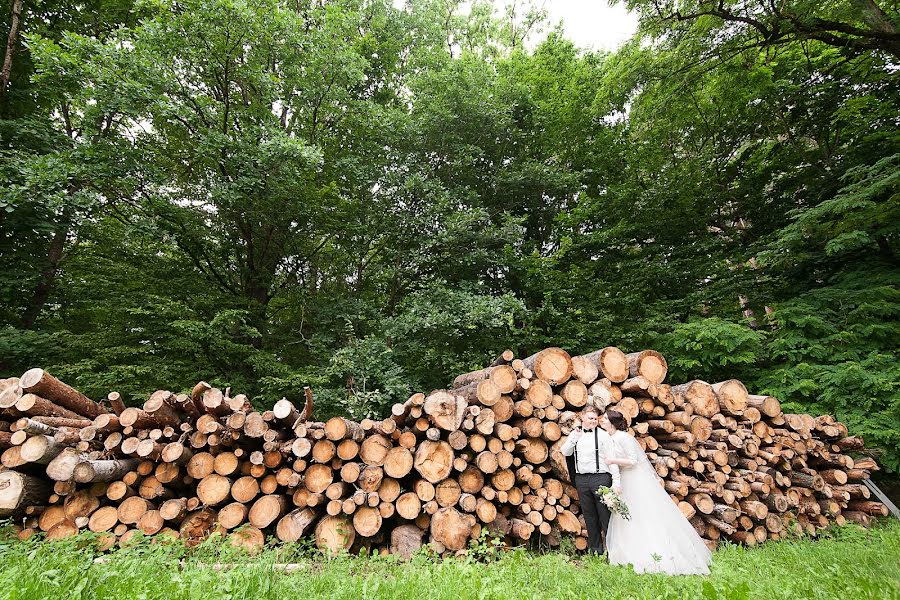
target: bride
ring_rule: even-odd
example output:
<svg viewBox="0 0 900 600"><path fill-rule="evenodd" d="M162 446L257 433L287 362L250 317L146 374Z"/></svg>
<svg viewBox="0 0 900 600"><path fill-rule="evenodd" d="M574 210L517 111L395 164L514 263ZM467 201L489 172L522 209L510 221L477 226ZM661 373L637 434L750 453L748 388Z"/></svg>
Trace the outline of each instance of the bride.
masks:
<svg viewBox="0 0 900 600"><path fill-rule="evenodd" d="M607 410L599 424L609 433L621 453L619 457L609 458L607 462L621 466L621 497L629 508L630 520L613 513L608 527L607 546L610 564L631 564L637 573L660 572L670 574L709 574L711 554L706 545L663 488L655 471L636 439L627 432L627 424L622 414L614 410Z"/></svg>

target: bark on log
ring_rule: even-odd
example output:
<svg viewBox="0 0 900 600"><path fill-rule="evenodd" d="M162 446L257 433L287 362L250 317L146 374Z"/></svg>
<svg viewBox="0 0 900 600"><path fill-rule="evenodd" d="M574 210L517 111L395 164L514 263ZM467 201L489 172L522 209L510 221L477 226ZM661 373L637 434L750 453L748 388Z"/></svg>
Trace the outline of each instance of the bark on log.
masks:
<svg viewBox="0 0 900 600"><path fill-rule="evenodd" d="M33 393L82 416L92 419L106 411L98 404L71 387L60 381L45 371L39 368L34 368L25 372L20 379L19 383L23 391L27 393Z"/></svg>
<svg viewBox="0 0 900 600"><path fill-rule="evenodd" d="M28 416L38 416L61 417L71 419L83 419L82 415L71 410L69 410L33 393L26 393L18 397L14 405L15 409Z"/></svg>
<svg viewBox="0 0 900 600"><path fill-rule="evenodd" d="M76 464L73 470L73 478L77 483L100 482L108 482L116 480L120 478L130 471L136 469L140 461L137 459L124 459L122 460L89 460L80 462Z"/></svg>

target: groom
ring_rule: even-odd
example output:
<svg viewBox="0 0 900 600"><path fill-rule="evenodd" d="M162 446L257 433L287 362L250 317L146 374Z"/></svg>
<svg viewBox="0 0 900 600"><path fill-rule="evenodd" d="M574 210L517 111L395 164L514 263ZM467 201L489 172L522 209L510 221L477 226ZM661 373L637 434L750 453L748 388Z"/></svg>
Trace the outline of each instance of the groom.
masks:
<svg viewBox="0 0 900 600"><path fill-rule="evenodd" d="M620 488L619 469L617 465L607 463L606 458L615 456L613 442L609 435L598 426L599 416L598 411L590 405L581 412L581 427L573 429L560 450L564 456L574 455L575 473L570 475L574 480L588 532L588 552L600 555L604 553L605 549L601 532L605 536L610 518L609 509L595 493L599 486L611 487L618 492Z"/></svg>

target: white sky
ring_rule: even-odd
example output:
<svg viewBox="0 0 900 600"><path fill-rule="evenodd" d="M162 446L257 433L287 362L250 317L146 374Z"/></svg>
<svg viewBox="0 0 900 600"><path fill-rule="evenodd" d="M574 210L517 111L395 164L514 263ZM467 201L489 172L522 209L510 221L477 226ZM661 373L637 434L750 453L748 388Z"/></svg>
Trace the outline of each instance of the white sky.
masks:
<svg viewBox="0 0 900 600"><path fill-rule="evenodd" d="M626 10L622 5L610 6L606 0L538 0L535 4L544 8L549 14L550 28L562 21L567 39L571 40L579 47L597 50L615 50L635 33L637 26L637 17ZM493 0L494 4L500 9L512 0ZM394 5L400 8L405 4L405 0L393 0ZM464 11L467 3L462 4Z"/></svg>
<svg viewBox="0 0 900 600"><path fill-rule="evenodd" d="M548 12L552 24L562 20L566 36L578 46L598 50L615 50L635 33L637 26L637 16L628 12L623 5L610 6L606 0L546 0L544 7ZM493 0L502 6L502 0Z"/></svg>

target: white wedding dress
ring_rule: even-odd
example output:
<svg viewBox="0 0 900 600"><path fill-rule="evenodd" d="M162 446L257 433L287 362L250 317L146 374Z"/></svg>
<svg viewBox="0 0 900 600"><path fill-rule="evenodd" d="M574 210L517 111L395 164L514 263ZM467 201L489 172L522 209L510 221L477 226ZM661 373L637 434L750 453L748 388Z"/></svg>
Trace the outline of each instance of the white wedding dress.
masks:
<svg viewBox="0 0 900 600"><path fill-rule="evenodd" d="M628 507L631 519L626 520L616 514L612 515L608 528L607 539L608 556L610 564L631 564L637 573L698 574L709 574L711 554L706 545L663 488L655 470L637 441L626 432L617 431L612 437L623 458L633 462L632 466L620 467L622 491L621 495Z"/></svg>

